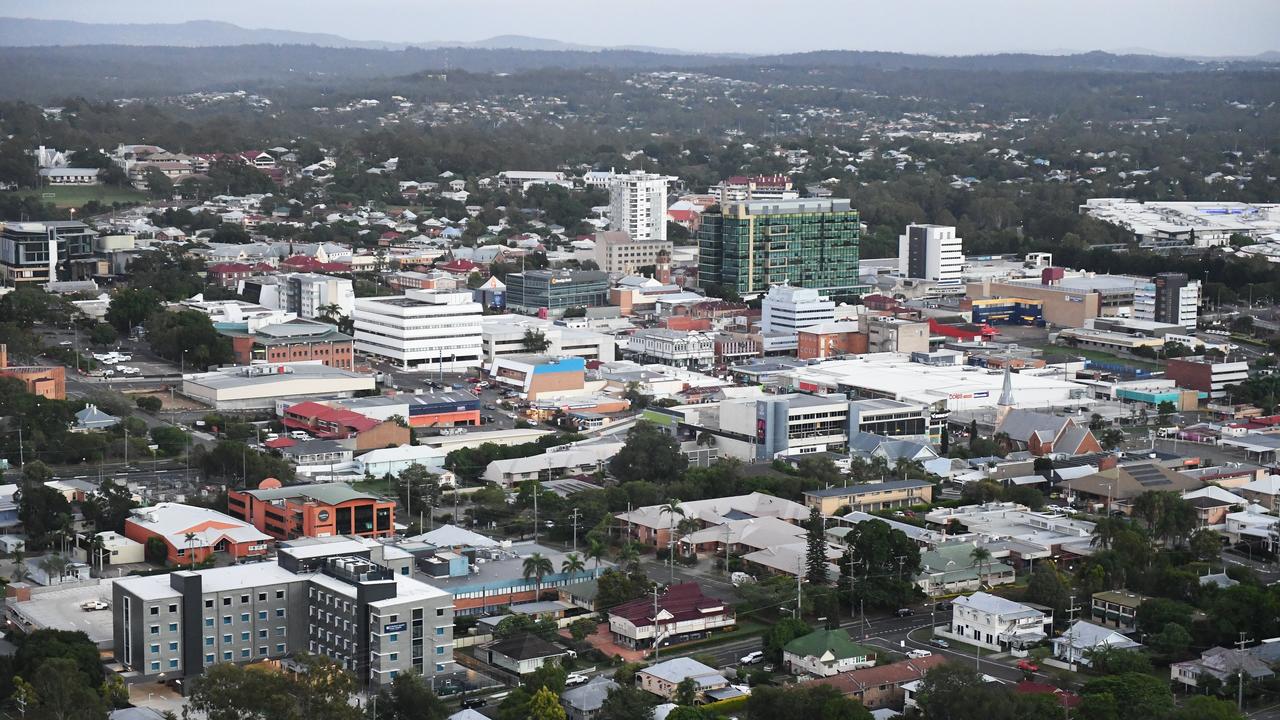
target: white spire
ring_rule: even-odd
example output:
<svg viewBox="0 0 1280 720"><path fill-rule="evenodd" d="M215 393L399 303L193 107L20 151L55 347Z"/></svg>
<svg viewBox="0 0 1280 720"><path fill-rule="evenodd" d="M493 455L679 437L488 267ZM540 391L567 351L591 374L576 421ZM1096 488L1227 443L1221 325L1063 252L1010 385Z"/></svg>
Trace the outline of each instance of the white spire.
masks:
<svg viewBox="0 0 1280 720"><path fill-rule="evenodd" d="M998 406L1012 407L1014 404L1010 366L1006 364L1004 369L1004 373L1002 389L998 402Z"/></svg>

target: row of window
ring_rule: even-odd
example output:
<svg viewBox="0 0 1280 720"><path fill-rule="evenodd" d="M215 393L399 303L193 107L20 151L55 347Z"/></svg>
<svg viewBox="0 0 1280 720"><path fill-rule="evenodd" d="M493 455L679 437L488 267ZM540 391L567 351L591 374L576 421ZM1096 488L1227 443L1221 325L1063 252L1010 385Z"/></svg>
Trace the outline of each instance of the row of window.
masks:
<svg viewBox="0 0 1280 720"><path fill-rule="evenodd" d="M274 612L276 618L284 618L286 615L286 608L277 608ZM267 620L269 614L267 610L262 610L257 612L257 620ZM213 627L215 624L215 618L211 617L204 617L204 623L205 627ZM233 623L233 616L229 615L222 616L222 624L227 625ZM251 613L240 613L240 622L249 622L251 618Z"/></svg>
<svg viewBox="0 0 1280 720"><path fill-rule="evenodd" d="M222 661L230 662L236 659L236 652L228 650L222 652L221 657ZM251 659L252 653L251 648L243 648L238 653L239 659ZM217 662L217 656L213 653L207 653L204 658L206 666L212 665ZM258 657L264 658L269 656L269 647L265 645L257 647ZM278 656L284 654L286 647L284 643L279 643L275 645L275 652Z"/></svg>

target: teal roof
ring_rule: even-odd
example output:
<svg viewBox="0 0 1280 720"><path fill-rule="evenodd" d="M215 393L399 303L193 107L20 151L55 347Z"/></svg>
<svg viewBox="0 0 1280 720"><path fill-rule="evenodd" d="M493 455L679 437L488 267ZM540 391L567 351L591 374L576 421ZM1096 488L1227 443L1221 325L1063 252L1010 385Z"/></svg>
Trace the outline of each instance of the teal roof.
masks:
<svg viewBox="0 0 1280 720"><path fill-rule="evenodd" d="M855 643L844 629L824 630L815 631L795 639L784 646L784 652L803 657L821 657L829 651L838 660L864 657L868 658L876 656L873 649Z"/></svg>

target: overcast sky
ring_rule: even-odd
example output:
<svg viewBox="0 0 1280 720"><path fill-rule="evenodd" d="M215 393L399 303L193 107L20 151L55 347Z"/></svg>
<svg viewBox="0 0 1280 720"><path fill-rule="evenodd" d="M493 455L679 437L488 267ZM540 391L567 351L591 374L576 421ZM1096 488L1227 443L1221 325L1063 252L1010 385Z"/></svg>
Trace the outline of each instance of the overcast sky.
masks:
<svg viewBox="0 0 1280 720"><path fill-rule="evenodd" d="M933 54L964 54L997 52L1126 51L1141 49L1177 55L1245 55L1280 49L1280 0L818 0L783 2L776 0L681 0L208 0L0 0L0 16L124 23L176 22L199 19L220 20L248 27L334 33L355 39L412 42L447 40L473 41L501 34L519 34L594 45L648 45L709 52L790 52L823 49L889 50Z"/></svg>

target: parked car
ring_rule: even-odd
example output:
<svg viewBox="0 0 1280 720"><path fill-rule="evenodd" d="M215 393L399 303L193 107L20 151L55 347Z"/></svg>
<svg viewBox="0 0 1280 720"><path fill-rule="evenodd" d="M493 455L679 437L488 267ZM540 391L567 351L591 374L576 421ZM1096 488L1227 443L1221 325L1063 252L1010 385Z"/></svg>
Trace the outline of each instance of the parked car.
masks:
<svg viewBox="0 0 1280 720"><path fill-rule="evenodd" d="M460 708L465 709L473 709L487 706L487 700L484 698L468 698L462 700L460 704Z"/></svg>
<svg viewBox="0 0 1280 720"><path fill-rule="evenodd" d="M740 658L740 663L744 665L749 665L762 662L764 656L763 651L754 651Z"/></svg>
<svg viewBox="0 0 1280 720"><path fill-rule="evenodd" d="M906 656L911 659L918 659L931 656L932 654L930 651L922 649L915 649L907 651Z"/></svg>
<svg viewBox="0 0 1280 720"><path fill-rule="evenodd" d="M935 604L934 609L940 612L950 611L952 608L952 603L948 601L943 601Z"/></svg>
<svg viewBox="0 0 1280 720"><path fill-rule="evenodd" d="M67 347L73 345L73 342L68 340L69 341L62 341L58 343L60 346Z"/></svg>
<svg viewBox="0 0 1280 720"><path fill-rule="evenodd" d="M566 676L565 685L570 687L587 683L589 680L588 676L580 673L571 673Z"/></svg>
<svg viewBox="0 0 1280 720"><path fill-rule="evenodd" d="M911 616L915 614L915 610L911 608L900 608L895 611L895 616L900 617L906 617Z"/></svg>
<svg viewBox="0 0 1280 720"><path fill-rule="evenodd" d="M929 641L931 645L940 648L949 648L949 643L945 639L939 638L933 638Z"/></svg>
<svg viewBox="0 0 1280 720"><path fill-rule="evenodd" d="M108 602L101 600L89 600L81 604L81 609L85 611L92 611L105 610L109 609L110 605Z"/></svg>

